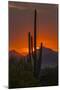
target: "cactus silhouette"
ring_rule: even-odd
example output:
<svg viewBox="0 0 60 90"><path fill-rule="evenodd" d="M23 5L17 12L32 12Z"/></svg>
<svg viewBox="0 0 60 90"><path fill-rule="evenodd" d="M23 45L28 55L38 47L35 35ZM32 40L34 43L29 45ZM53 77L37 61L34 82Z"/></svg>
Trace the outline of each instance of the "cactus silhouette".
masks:
<svg viewBox="0 0 60 90"><path fill-rule="evenodd" d="M34 19L34 52L36 55L36 13L37 13L35 8Z"/></svg>
<svg viewBox="0 0 60 90"><path fill-rule="evenodd" d="M36 55L36 10L35 8L34 17L34 76L36 76L36 58L37 60Z"/></svg>
<svg viewBox="0 0 60 90"><path fill-rule="evenodd" d="M33 55L34 61L34 75L35 77L39 77L41 68L42 55L42 44L41 42L41 46L39 50L39 59L37 61L36 49L37 51L36 46L36 28L37 22L36 24L37 18L37 12L35 8L34 19L34 57Z"/></svg>
<svg viewBox="0 0 60 90"><path fill-rule="evenodd" d="M41 61L42 61L42 43L41 43L41 46L39 50L39 59L37 60L37 55L36 55L36 51L38 50L36 49L36 26L37 24L36 24L36 19L38 19L36 18L37 17L37 11L36 11L36 8L34 12L34 38L33 39L31 35L30 32L28 32L28 49L29 49L29 60L30 62L33 62L32 67L33 67L33 74L34 74L34 77L39 77L40 71L41 70ZM33 52L33 48L34 48L34 52ZM33 58L33 59L32 59ZM33 60L33 61L32 60ZM30 64L31 64L31 63Z"/></svg>

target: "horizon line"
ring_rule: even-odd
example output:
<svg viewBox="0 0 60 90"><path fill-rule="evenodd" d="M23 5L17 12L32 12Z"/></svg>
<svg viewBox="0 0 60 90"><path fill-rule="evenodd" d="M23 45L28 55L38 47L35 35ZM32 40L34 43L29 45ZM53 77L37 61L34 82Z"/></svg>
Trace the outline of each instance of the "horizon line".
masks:
<svg viewBox="0 0 60 90"><path fill-rule="evenodd" d="M24 56L28 55L28 48L22 48L24 49L20 50L21 51L23 52L19 52L19 50L14 49L9 49L9 53L10 51L14 51ZM54 52L58 53L58 47L57 50L55 50L51 48L45 47L43 45L43 48L46 48L52 50ZM39 50L39 47L37 47L37 50ZM25 49L25 51L22 50ZM34 53L34 48L33 51Z"/></svg>

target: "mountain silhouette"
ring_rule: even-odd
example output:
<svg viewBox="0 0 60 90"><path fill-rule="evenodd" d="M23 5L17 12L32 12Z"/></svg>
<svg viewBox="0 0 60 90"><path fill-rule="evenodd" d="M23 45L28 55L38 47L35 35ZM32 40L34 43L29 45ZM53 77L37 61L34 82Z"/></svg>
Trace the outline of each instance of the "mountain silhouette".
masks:
<svg viewBox="0 0 60 90"><path fill-rule="evenodd" d="M42 49L42 63L41 67L43 68L48 67L53 67L57 65L58 63L58 53L54 51L51 49L44 47ZM26 62L28 62L28 60L27 58L28 56L23 56L23 55L19 53L14 50L10 50L12 51L9 51L9 60L14 60L16 62L20 60L25 58L25 60L27 60ZM39 56L39 48L37 51L37 59Z"/></svg>
<svg viewBox="0 0 60 90"><path fill-rule="evenodd" d="M25 57L23 55L14 50L10 50L12 51L9 51L9 62L11 63L15 62L13 63L16 63L23 59Z"/></svg>
<svg viewBox="0 0 60 90"><path fill-rule="evenodd" d="M23 57L23 55L14 50L10 50L12 51L9 51L9 56L14 56L19 57Z"/></svg>
<svg viewBox="0 0 60 90"><path fill-rule="evenodd" d="M56 52L51 49L44 47L42 49L42 68L47 67L53 67L57 65L58 63L58 52ZM39 50L38 51L39 53ZM37 55L38 57L38 54Z"/></svg>

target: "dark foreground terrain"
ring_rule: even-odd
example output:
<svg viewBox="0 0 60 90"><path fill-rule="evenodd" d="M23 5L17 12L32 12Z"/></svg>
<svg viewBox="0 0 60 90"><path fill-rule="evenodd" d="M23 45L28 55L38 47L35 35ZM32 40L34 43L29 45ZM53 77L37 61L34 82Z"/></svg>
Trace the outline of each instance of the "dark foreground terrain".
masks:
<svg viewBox="0 0 60 90"><path fill-rule="evenodd" d="M20 87L18 88L27 87L32 87L36 86L34 87L39 86L37 87L41 86L45 86L56 85L58 84L58 75L57 72L58 74L57 67L53 68L48 68L42 69L40 74L41 74L40 78L38 79L33 76L33 73L31 69L30 70L30 66L25 67L27 66L25 65L24 64L23 60L20 61L20 62L16 64L12 64L10 65L9 74L9 88L16 88Z"/></svg>
<svg viewBox="0 0 60 90"><path fill-rule="evenodd" d="M50 67L48 63L48 66L46 67L41 68L40 75L40 77L39 78L35 78L33 74L33 70L32 67L33 69L31 62L28 62L28 59L27 61L25 57L21 58L23 57L21 56L15 52L13 52L9 57L9 88L18 88L33 87L48 86L53 86L58 85L58 67L57 63L54 67Z"/></svg>

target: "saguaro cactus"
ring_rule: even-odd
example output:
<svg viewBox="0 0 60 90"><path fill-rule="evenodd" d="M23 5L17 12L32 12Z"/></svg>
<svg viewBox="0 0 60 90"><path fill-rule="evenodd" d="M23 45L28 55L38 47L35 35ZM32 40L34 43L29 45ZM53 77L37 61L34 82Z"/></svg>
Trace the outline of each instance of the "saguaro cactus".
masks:
<svg viewBox="0 0 60 90"><path fill-rule="evenodd" d="M34 74L36 77L36 10L35 8L34 17Z"/></svg>
<svg viewBox="0 0 60 90"><path fill-rule="evenodd" d="M34 52L36 55L36 10L35 8L34 19Z"/></svg>
<svg viewBox="0 0 60 90"><path fill-rule="evenodd" d="M39 76L41 68L41 64L42 56L42 44L41 42L41 46L39 50L39 59L37 61L36 49L37 51L36 46L36 28L37 22L36 24L37 17L36 19L37 15L37 12L35 8L34 15L34 41L33 39L31 35L30 36L30 31L28 34L28 42L29 54L29 59L30 63L32 59L33 60L33 64L31 65L33 65L33 69L34 75L36 78ZM34 47L34 51L33 53L33 49ZM34 45L33 43L34 42ZM31 56L32 56L32 57L31 58Z"/></svg>

